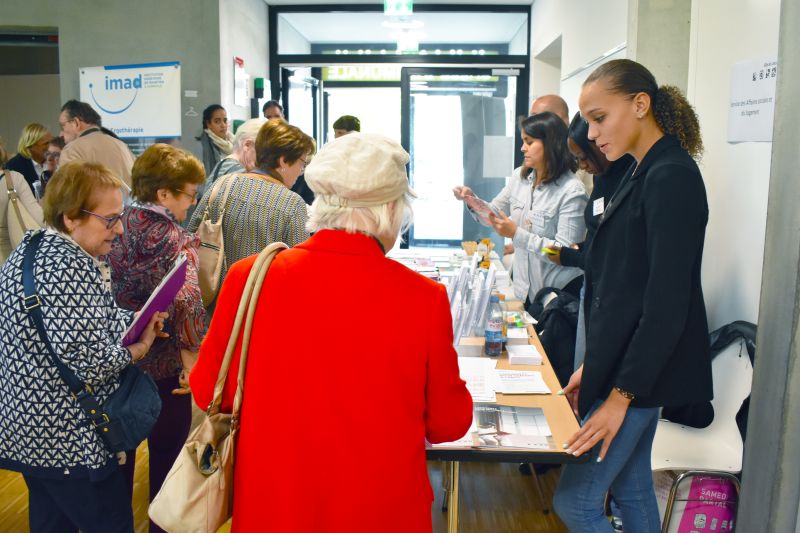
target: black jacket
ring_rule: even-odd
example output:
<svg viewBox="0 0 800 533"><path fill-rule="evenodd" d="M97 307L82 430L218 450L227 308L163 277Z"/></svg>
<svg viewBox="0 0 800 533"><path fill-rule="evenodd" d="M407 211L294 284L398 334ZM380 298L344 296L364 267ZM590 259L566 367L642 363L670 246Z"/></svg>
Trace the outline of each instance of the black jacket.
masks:
<svg viewBox="0 0 800 533"><path fill-rule="evenodd" d="M701 283L701 264L708 209L704 184L697 165L674 137L666 135L654 144L637 168L626 174L615 196L606 208L585 260L586 272L585 308L587 332L587 347L580 393L580 414L584 417L595 401L605 399L615 385L636 395L632 405L639 407L679 405L709 400L713 395L707 321Z"/></svg>
<svg viewBox="0 0 800 533"><path fill-rule="evenodd" d="M594 176L592 192L587 203L584 213L584 217L587 230L585 240L578 244L578 249L563 247L560 253L560 259L562 266L571 266L584 269L585 252L590 245L601 219L602 213L595 214L594 204L602 199L602 205L607 205L618 187L622 179L634 164L633 156L625 155L612 163L604 174Z"/></svg>
<svg viewBox="0 0 800 533"><path fill-rule="evenodd" d="M6 163L5 168L8 170L16 171L22 175L33 191L33 184L39 180L39 177L36 171L32 160L20 154L17 154Z"/></svg>

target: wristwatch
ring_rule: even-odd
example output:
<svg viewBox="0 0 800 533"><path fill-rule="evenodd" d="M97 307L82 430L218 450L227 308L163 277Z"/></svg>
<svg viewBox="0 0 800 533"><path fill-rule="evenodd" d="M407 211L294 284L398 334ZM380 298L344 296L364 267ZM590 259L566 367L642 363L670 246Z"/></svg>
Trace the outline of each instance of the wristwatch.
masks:
<svg viewBox="0 0 800 533"><path fill-rule="evenodd" d="M619 387L614 387L615 390L622 396L626 399L630 401L631 401L635 398L635 394L624 390Z"/></svg>

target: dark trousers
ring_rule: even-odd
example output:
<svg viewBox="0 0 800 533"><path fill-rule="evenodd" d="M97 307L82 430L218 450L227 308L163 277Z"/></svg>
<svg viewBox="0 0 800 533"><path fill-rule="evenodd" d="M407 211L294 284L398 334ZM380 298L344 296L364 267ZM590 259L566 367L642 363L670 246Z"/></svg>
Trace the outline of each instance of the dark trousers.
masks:
<svg viewBox="0 0 800 533"><path fill-rule="evenodd" d="M118 468L107 478L99 482L91 482L88 478L55 480L32 477L27 475L23 476L29 490L29 523L31 533L77 533L78 529L85 533L133 533L133 517L130 499L123 474Z"/></svg>
<svg viewBox="0 0 800 533"><path fill-rule="evenodd" d="M149 501L153 500L188 437L191 423L191 395L174 395L170 392L179 386L177 376L156 381L162 403L160 415L153 429L148 437L149 465ZM127 480L127 489L132 497L136 450L127 452L127 460L122 470ZM163 530L150 521L150 533L162 533Z"/></svg>

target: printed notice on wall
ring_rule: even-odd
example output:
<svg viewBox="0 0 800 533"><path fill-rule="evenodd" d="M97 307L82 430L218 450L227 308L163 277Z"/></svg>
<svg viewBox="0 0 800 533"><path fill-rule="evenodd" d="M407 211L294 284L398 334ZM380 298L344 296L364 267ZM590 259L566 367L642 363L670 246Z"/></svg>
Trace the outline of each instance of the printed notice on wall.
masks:
<svg viewBox="0 0 800 533"><path fill-rule="evenodd" d="M777 71L777 59L772 57L740 62L734 65L732 69L730 91L730 101L728 131L728 142L732 143L745 142L771 142L772 138Z"/></svg>
<svg viewBox="0 0 800 533"><path fill-rule="evenodd" d="M80 99L90 104L101 116L103 125L124 140L147 138L169 139L181 136L181 95L180 62L168 62L92 67L80 67Z"/></svg>

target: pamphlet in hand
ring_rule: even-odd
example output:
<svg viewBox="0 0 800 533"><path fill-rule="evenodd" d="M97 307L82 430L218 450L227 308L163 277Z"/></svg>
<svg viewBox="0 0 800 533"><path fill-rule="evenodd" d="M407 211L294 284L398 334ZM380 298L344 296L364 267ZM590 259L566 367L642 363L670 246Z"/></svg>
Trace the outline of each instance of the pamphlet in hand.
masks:
<svg viewBox="0 0 800 533"><path fill-rule="evenodd" d="M489 219L489 215L493 214L497 216L501 214L499 210L489 203L476 196L468 195L463 198L466 208L474 219L481 224L488 227L493 227Z"/></svg>
<svg viewBox="0 0 800 533"><path fill-rule="evenodd" d="M187 270L187 260L185 255L181 254L171 269L153 291L149 298L124 334L121 342L122 346L128 346L137 342L155 312L162 312L167 310L185 282Z"/></svg>

